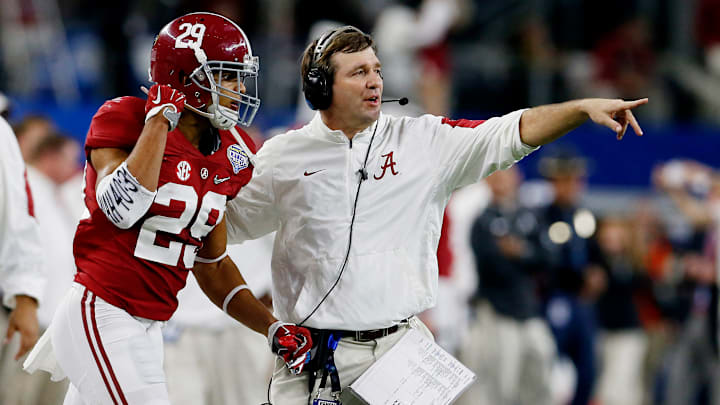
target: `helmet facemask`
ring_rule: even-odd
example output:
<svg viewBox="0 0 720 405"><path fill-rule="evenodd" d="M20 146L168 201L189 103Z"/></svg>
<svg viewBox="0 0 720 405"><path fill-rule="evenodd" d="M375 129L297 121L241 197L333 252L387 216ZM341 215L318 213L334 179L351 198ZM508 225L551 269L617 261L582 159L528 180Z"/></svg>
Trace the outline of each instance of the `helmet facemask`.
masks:
<svg viewBox="0 0 720 405"><path fill-rule="evenodd" d="M202 114L210 120L212 125L219 129L227 130L238 124L249 126L252 122L260 106L260 100L258 96L258 84L257 80L259 69L259 57L244 54L243 62L219 61L207 61L204 52L197 46L195 50L196 56L201 64L190 76L191 81L200 88L210 93L212 102L207 108L207 112ZM235 78L238 84L237 90L222 86L223 78L226 82ZM220 104L220 97L226 97L232 101L232 107L225 107ZM241 85L245 87L244 93L240 91Z"/></svg>

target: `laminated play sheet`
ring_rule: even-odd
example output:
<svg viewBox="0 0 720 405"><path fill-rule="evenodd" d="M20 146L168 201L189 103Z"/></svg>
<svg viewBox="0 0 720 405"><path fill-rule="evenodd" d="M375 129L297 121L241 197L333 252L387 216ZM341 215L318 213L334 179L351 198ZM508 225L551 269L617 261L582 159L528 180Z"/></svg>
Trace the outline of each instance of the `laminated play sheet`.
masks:
<svg viewBox="0 0 720 405"><path fill-rule="evenodd" d="M451 404L476 378L475 374L442 348L416 331L411 329L404 337L361 376L348 387L355 398L369 405L436 405Z"/></svg>

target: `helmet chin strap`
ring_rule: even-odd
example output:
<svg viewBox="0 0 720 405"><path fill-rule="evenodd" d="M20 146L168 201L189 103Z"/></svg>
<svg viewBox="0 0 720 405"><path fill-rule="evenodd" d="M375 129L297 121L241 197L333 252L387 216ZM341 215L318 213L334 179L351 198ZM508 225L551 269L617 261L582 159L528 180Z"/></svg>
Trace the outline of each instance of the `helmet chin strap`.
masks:
<svg viewBox="0 0 720 405"><path fill-rule="evenodd" d="M231 109L220 105L214 101L208 108L208 112L213 115L209 119L212 125L216 128L223 130L227 130L233 127L237 124L237 120L233 120L227 116L238 115ZM225 113L222 113L224 109Z"/></svg>
<svg viewBox="0 0 720 405"><path fill-rule="evenodd" d="M185 107L195 113L208 119L214 127L223 130L227 130L233 127L237 124L237 121L227 117L230 116L237 115L237 112L229 108L219 105L216 100L217 98L216 94L212 94L213 99L213 103L208 107L206 112L194 107L189 104L185 104ZM225 115L220 111L226 110Z"/></svg>
<svg viewBox="0 0 720 405"><path fill-rule="evenodd" d="M192 111L197 114L209 119L213 117L213 115L206 112L200 110L188 104L185 104L185 108L186 108Z"/></svg>

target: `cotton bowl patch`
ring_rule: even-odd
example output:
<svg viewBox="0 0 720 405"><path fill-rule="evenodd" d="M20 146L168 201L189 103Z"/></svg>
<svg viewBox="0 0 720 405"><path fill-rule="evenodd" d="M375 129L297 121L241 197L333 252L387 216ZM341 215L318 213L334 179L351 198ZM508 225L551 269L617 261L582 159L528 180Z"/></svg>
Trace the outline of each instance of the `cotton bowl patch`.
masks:
<svg viewBox="0 0 720 405"><path fill-rule="evenodd" d="M233 172L236 174L240 171L248 167L249 163L249 158L245 151L237 144L235 144L228 147L227 152L227 156L233 168Z"/></svg>

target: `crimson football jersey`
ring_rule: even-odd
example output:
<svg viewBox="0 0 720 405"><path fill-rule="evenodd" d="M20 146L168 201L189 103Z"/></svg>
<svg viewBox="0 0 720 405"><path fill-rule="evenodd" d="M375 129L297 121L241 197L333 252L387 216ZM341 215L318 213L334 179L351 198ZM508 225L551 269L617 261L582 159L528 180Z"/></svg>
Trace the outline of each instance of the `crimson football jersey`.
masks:
<svg viewBox="0 0 720 405"><path fill-rule="evenodd" d="M157 320L168 320L177 307L177 292L184 287L188 273L192 269L196 253L205 237L224 216L226 201L235 197L239 191L251 178L253 168L246 153L229 132L219 131L221 145L217 151L208 156L204 155L189 142L178 129L168 133L155 199L148 212L129 229L123 230L112 224L98 206L95 191L97 174L90 162L90 150L98 148L118 148L131 152L144 126L145 112L145 100L133 97L121 97L106 102L92 118L85 145L88 160L85 171L84 201L89 213L79 222L74 241L74 253L77 269L75 279L106 301L125 310L132 315ZM254 144L245 132L236 127L251 153L255 153Z"/></svg>

